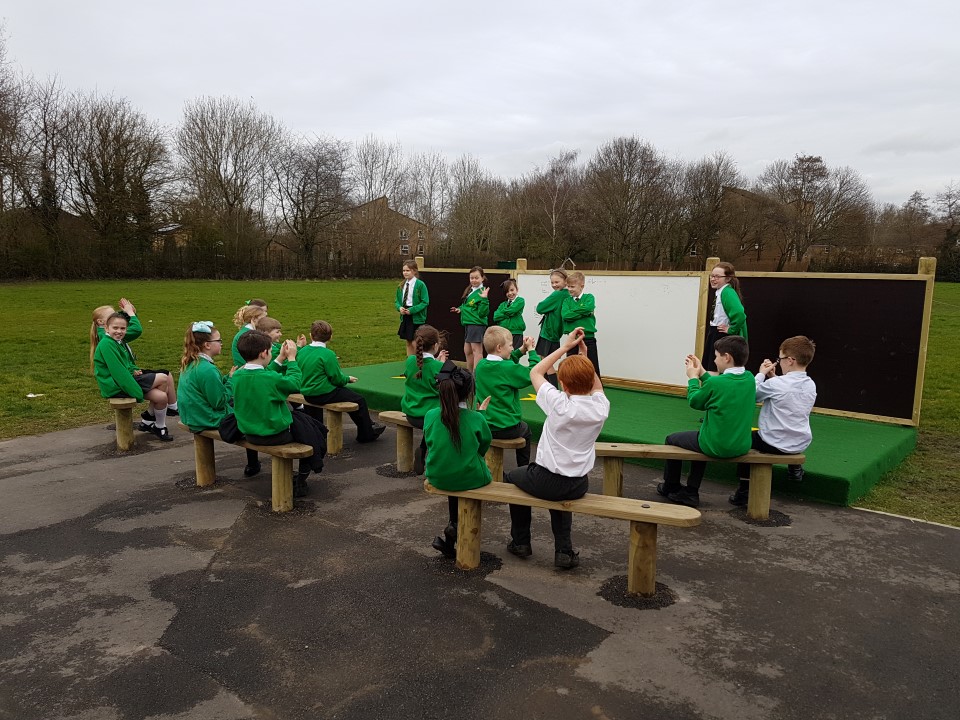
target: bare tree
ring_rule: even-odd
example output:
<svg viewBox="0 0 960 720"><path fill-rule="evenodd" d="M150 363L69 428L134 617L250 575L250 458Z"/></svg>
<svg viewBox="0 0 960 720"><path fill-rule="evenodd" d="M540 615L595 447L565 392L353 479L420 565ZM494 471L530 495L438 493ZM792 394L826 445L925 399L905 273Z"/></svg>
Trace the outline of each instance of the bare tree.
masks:
<svg viewBox="0 0 960 720"><path fill-rule="evenodd" d="M428 227L433 235L437 234L445 222L450 209L450 181L448 164L439 152L419 153L411 159L405 174L409 188L405 194L409 196L410 213L414 218Z"/></svg>
<svg viewBox="0 0 960 720"><path fill-rule="evenodd" d="M548 166L543 169L537 168L528 184L534 206L534 216L539 233L540 242L536 251L563 258L574 255L578 239L573 234L574 207L582 188L583 170L577 166L578 151L565 151L550 159Z"/></svg>
<svg viewBox="0 0 960 720"><path fill-rule="evenodd" d="M336 225L347 217L351 190L349 183L349 148L346 143L328 138L307 139L287 137L282 147L274 156L272 163L274 178L273 188L280 220L296 245L292 246L280 238L277 243L299 253L304 259L310 271L319 274L322 248L329 243Z"/></svg>
<svg viewBox="0 0 960 720"><path fill-rule="evenodd" d="M685 207L684 240L679 257L671 258L676 262L695 249L699 257L707 257L717 254L720 234L729 221L730 204L727 200L726 189L742 187L744 180L732 158L724 152L719 152L688 165L683 172L683 203Z"/></svg>
<svg viewBox="0 0 960 720"><path fill-rule="evenodd" d="M353 176L352 182L359 204L367 203L382 197L387 197L392 206L399 211L409 213L408 201L404 173L404 159L401 145L397 143L388 143L370 135L357 143L354 149L352 166Z"/></svg>
<svg viewBox="0 0 960 720"><path fill-rule="evenodd" d="M500 240L503 227L506 190L503 183L489 175L480 165L477 159L469 155L463 155L451 166L452 205L448 227L451 251L465 254L469 257L481 257L493 251Z"/></svg>

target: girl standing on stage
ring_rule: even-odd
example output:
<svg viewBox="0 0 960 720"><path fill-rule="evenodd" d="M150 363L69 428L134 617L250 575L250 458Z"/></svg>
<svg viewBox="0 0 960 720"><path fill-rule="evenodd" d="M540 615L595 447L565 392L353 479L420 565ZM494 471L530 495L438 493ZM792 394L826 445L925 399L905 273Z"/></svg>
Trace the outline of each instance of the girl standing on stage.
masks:
<svg viewBox="0 0 960 720"><path fill-rule="evenodd" d="M708 326L702 361L702 365L706 371L716 372L714 345L717 340L728 335L736 335L748 339L745 311L742 302L742 294L734 266L727 262L720 262L712 270L709 277L710 287L716 291L713 316Z"/></svg>
<svg viewBox="0 0 960 720"><path fill-rule="evenodd" d="M396 292L395 307L400 314L400 325L398 331L398 336L406 341L407 356L413 355L415 351L414 340L418 328L426 322L427 310L429 302L429 297L425 283L419 279L419 269L415 260L406 260L402 266L402 273L405 281L399 285Z"/></svg>
<svg viewBox="0 0 960 720"><path fill-rule="evenodd" d="M486 278L483 268L479 266L475 266L469 270L469 283L463 293L459 307L451 307L450 311L459 314L461 323L464 329L464 351L467 369L474 373L477 364L483 356L483 336L489 320L489 302L488 297L489 289L483 285Z"/></svg>

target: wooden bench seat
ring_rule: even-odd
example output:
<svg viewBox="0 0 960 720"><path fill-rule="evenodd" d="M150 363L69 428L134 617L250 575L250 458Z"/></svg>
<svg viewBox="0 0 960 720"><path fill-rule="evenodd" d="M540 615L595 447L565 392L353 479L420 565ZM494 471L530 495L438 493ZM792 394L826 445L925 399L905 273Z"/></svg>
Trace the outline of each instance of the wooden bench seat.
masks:
<svg viewBox="0 0 960 720"><path fill-rule="evenodd" d="M114 413L115 423L115 433L117 450L123 452L130 450L134 444L133 419L133 409L139 402L134 398L108 398L109 404Z"/></svg>
<svg viewBox="0 0 960 720"><path fill-rule="evenodd" d="M320 405L307 402L302 394L296 393L288 396L289 402L324 409L324 423L328 429L327 442L327 455L337 455L343 450L343 414L357 411L359 407L358 403L348 402L339 402Z"/></svg>
<svg viewBox="0 0 960 720"><path fill-rule="evenodd" d="M684 506L592 494L588 494L577 500L556 502L535 498L509 483L492 483L478 489L460 492L450 492L437 489L425 480L423 489L430 494L459 497L458 532L456 566L461 569L474 569L479 566L482 511L482 502L508 503L564 511L630 521L630 537L628 567L628 592L650 597L655 593L657 531L658 524L689 528L700 524L701 515L698 510Z"/></svg>
<svg viewBox="0 0 960 720"><path fill-rule="evenodd" d="M380 423L396 425L397 429L397 469L401 472L410 472L413 468L413 430L414 426L410 424L405 414L399 411L384 411L379 413ZM485 456L485 460L491 472L493 482L503 482L503 450L521 448L524 444L524 439L517 439L493 439L492 443Z"/></svg>
<svg viewBox="0 0 960 720"><path fill-rule="evenodd" d="M277 512L285 512L293 509L293 460L309 457L313 454L312 446L300 443L291 443L267 446L257 445L245 441L233 444L272 456L272 511ZM197 485L203 487L214 483L216 475L214 440L223 441L217 430L207 430L197 433L193 433L194 437ZM186 425L179 423L180 428L190 431Z"/></svg>
<svg viewBox="0 0 960 720"><path fill-rule="evenodd" d="M627 458L735 463L745 463L751 465L750 485L747 509L747 516L753 519L765 520L769 518L773 464L803 464L806 458L804 454L785 455L767 454L752 450L745 455L733 458L719 459L675 446L626 443L597 442L595 446L597 457L603 457L604 495L621 497L623 493L623 460Z"/></svg>

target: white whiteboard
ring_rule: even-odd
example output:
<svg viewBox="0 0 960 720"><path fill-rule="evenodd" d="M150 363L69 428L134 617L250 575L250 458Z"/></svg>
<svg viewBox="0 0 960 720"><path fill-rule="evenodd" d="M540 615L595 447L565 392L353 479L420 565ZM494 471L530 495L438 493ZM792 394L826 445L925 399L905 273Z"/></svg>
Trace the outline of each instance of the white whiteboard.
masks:
<svg viewBox="0 0 960 720"><path fill-rule="evenodd" d="M700 277L671 275L592 275L587 272L585 290L596 298L597 344L602 376L685 387L684 357L696 351ZM525 299L524 317L527 328L525 334L538 338L540 316L535 312L536 305L552 291L548 275L517 273L519 295Z"/></svg>

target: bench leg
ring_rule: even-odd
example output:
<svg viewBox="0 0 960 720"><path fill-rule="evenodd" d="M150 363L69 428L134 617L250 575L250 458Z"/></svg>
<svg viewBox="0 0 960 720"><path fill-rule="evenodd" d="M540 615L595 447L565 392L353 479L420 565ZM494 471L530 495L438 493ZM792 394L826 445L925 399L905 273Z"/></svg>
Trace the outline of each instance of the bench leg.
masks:
<svg viewBox="0 0 960 720"><path fill-rule="evenodd" d="M134 435L132 421L132 408L115 408L116 443L118 451L124 452L131 449L134 444Z"/></svg>
<svg viewBox="0 0 960 720"><path fill-rule="evenodd" d="M327 455L337 455L343 450L343 413L326 409L324 411L324 421L328 429L327 442Z"/></svg>
<svg viewBox="0 0 960 720"><path fill-rule="evenodd" d="M413 468L413 428L397 425L397 470L400 472L410 472Z"/></svg>
<svg viewBox="0 0 960 720"><path fill-rule="evenodd" d="M623 497L623 458L613 457L603 457L603 494L609 496Z"/></svg>
<svg viewBox="0 0 960 720"><path fill-rule="evenodd" d="M491 472L492 482L503 482L503 449L498 447L491 445L485 455L485 460L487 465Z"/></svg>
<svg viewBox="0 0 960 720"><path fill-rule="evenodd" d="M628 593L649 597L655 595L657 524L637 521L630 521L630 536L628 578Z"/></svg>
<svg viewBox="0 0 960 720"><path fill-rule="evenodd" d="M277 512L286 512L293 509L293 460L288 458L272 457L272 511Z"/></svg>
<svg viewBox="0 0 960 720"><path fill-rule="evenodd" d="M458 511L458 531L456 563L457 568L465 570L475 569L479 566L482 511L482 501L460 497Z"/></svg>
<svg viewBox="0 0 960 720"><path fill-rule="evenodd" d="M195 433L194 438L196 477L196 485L199 487L205 487L214 484L216 474L214 440Z"/></svg>
<svg viewBox="0 0 960 720"><path fill-rule="evenodd" d="M747 511L748 518L759 520L765 520L769 518L769 514L771 495L772 473L772 465L752 465L750 478Z"/></svg>

